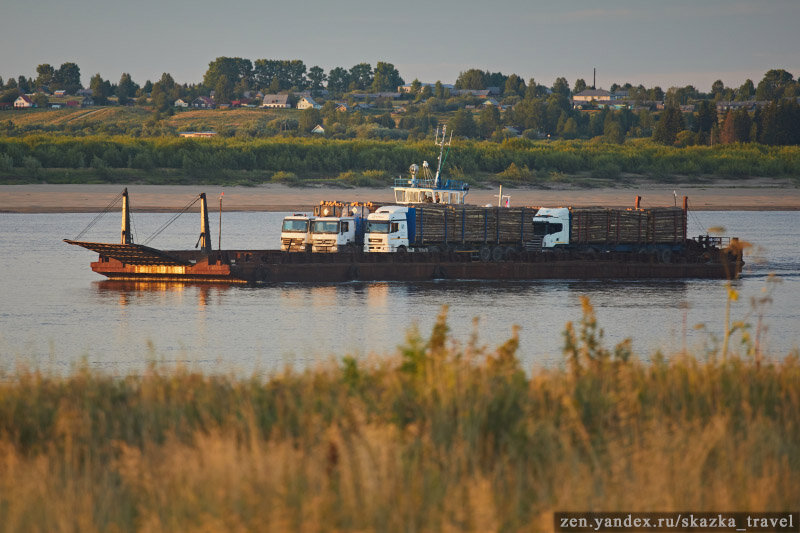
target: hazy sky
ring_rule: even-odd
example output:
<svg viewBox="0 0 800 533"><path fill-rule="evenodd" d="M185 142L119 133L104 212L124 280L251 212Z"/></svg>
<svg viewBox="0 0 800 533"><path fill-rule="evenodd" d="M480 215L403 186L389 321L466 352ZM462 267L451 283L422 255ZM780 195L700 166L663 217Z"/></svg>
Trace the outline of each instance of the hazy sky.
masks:
<svg viewBox="0 0 800 533"><path fill-rule="evenodd" d="M800 0L624 0L592 1L486 0L394 1L371 0L307 1L243 0L227 2L216 0L78 0L70 3L63 0L4 0L0 11L1 77L36 76L36 65L47 62L57 68L68 60L79 64L84 86L95 72L117 83L122 72L130 72L137 83L157 79L167 71L179 82L200 82L209 62L219 56L303 60L308 67L320 65L326 72L337 65L347 68L361 62L392 62L406 81L453 83L461 70L473 68L516 74L549 86L558 75L566 77L571 87L579 77L591 85L592 68L597 67L597 87L608 88L613 82L668 86L692 84L706 92L716 78L735 88L750 77L756 84L770 68L784 68L797 77L800 72Z"/></svg>

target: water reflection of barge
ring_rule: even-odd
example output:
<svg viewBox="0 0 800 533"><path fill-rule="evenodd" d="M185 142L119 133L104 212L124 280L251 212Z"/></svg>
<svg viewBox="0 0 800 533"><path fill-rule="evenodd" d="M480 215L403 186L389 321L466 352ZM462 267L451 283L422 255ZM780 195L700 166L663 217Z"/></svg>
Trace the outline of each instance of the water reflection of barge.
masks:
<svg viewBox="0 0 800 533"><path fill-rule="evenodd" d="M200 194L202 227L197 250L162 250L131 242L127 190L122 195L123 212L122 237L119 244L64 239L67 243L81 246L99 254L98 260L91 263L92 270L113 280L136 281L167 281L242 284L281 282L407 281L438 279L520 280L557 279L672 279L695 278L719 279L736 278L742 270L741 249L721 246L721 240L712 237L702 242L687 239L687 254L665 258L659 254L633 254L624 252L584 253L567 251L555 253L524 247L512 254L487 254L482 248L460 249L453 247L440 251L405 253L366 253L357 250L334 253L290 253L277 250L212 250L205 196Z"/></svg>

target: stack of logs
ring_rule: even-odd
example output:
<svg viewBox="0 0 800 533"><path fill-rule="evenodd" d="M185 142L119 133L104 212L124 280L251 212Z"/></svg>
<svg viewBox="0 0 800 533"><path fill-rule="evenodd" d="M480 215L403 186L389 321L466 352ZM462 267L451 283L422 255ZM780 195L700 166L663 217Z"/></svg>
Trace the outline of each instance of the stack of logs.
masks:
<svg viewBox="0 0 800 533"><path fill-rule="evenodd" d="M660 208L638 209L573 208L570 241L577 244L626 243L644 243L661 244L682 242L686 234L686 214L683 209L676 207L658 207Z"/></svg>
<svg viewBox="0 0 800 533"><path fill-rule="evenodd" d="M521 244L533 238L533 216L537 213L537 208L525 207L510 208L457 205L422 204L415 206L415 245L448 243L457 244Z"/></svg>

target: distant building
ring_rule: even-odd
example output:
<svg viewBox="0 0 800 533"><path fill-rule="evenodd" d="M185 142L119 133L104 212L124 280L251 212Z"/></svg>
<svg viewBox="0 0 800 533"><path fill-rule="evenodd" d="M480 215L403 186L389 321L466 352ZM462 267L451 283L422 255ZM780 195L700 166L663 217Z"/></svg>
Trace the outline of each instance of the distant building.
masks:
<svg viewBox="0 0 800 533"><path fill-rule="evenodd" d="M345 103L338 103L336 107L336 111L343 112L347 112L350 110L349 106Z"/></svg>
<svg viewBox="0 0 800 533"><path fill-rule="evenodd" d="M291 106L289 103L289 98L287 94L266 94L263 98L261 106L263 108L290 108Z"/></svg>
<svg viewBox="0 0 800 533"><path fill-rule="evenodd" d="M598 108L612 108L616 109L631 108L630 103L626 101L629 96L628 91L624 91L611 92L601 89L585 89L585 90L573 95L571 100L574 108L580 109L590 103L594 102Z"/></svg>
<svg viewBox="0 0 800 533"><path fill-rule="evenodd" d="M218 132L210 131L205 131L201 132L179 132L179 137L196 138L207 138L216 136Z"/></svg>
<svg viewBox="0 0 800 533"><path fill-rule="evenodd" d="M302 110L314 108L312 109L321 109L322 106L316 103L313 98L309 96L310 97L304 97L299 100L296 107Z"/></svg>
<svg viewBox="0 0 800 533"><path fill-rule="evenodd" d="M35 107L35 105L30 98L26 95L20 95L14 102L14 109L22 109Z"/></svg>
<svg viewBox="0 0 800 533"><path fill-rule="evenodd" d="M607 101L612 100L612 93L602 89L586 89L572 96L573 103L574 102Z"/></svg>
<svg viewBox="0 0 800 533"><path fill-rule="evenodd" d="M399 93L408 94L412 92L412 84L405 84L407 85L398 86L397 91ZM434 83L420 83L420 89L427 87L434 89L436 84ZM454 89L454 85L450 84L442 84L443 89L448 89L452 91Z"/></svg>
<svg viewBox="0 0 800 533"><path fill-rule="evenodd" d="M322 125L316 125L311 131L311 133L320 134L325 134L325 131Z"/></svg>
<svg viewBox="0 0 800 533"><path fill-rule="evenodd" d="M397 92L379 92L377 93L353 93L349 95L351 97L355 99L368 99L385 98L396 99L401 97L401 93Z"/></svg>
<svg viewBox="0 0 800 533"><path fill-rule="evenodd" d="M744 109L750 111L766 106L769 102L767 101L762 101L748 100L746 101L720 101L716 103L716 109L718 114L724 114L730 111L735 111L740 109Z"/></svg>
<svg viewBox="0 0 800 533"><path fill-rule="evenodd" d="M189 107L189 103L182 99L179 99L174 102L174 107L183 108L187 108Z"/></svg>
<svg viewBox="0 0 800 533"><path fill-rule="evenodd" d="M62 90L64 89L60 90L57 90L53 92L53 96L58 97L62 97L66 96L66 90Z"/></svg>
<svg viewBox="0 0 800 533"><path fill-rule="evenodd" d="M203 96L199 96L193 100L191 106L198 109L214 109L215 105L214 101L209 97Z"/></svg>

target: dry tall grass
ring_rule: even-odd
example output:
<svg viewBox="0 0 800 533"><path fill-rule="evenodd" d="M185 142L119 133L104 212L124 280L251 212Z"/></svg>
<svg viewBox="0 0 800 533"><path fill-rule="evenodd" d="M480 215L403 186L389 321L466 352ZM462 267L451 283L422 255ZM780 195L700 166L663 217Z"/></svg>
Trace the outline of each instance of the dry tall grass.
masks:
<svg viewBox="0 0 800 533"><path fill-rule="evenodd" d="M702 361L683 355L642 364L623 346L605 349L590 305L586 301L583 320L565 330L565 369L522 370L516 357L517 335L491 352L479 346L476 336L464 345L450 339L444 311L427 341L412 330L398 356L366 364L350 358L324 368L249 379L153 369L143 375L117 379L83 369L63 378L18 370L0 386L0 531L546 531L552 528L552 512L559 510L632 511L712 510L789 511L800 501L800 370L795 354L775 362L732 357Z"/></svg>

